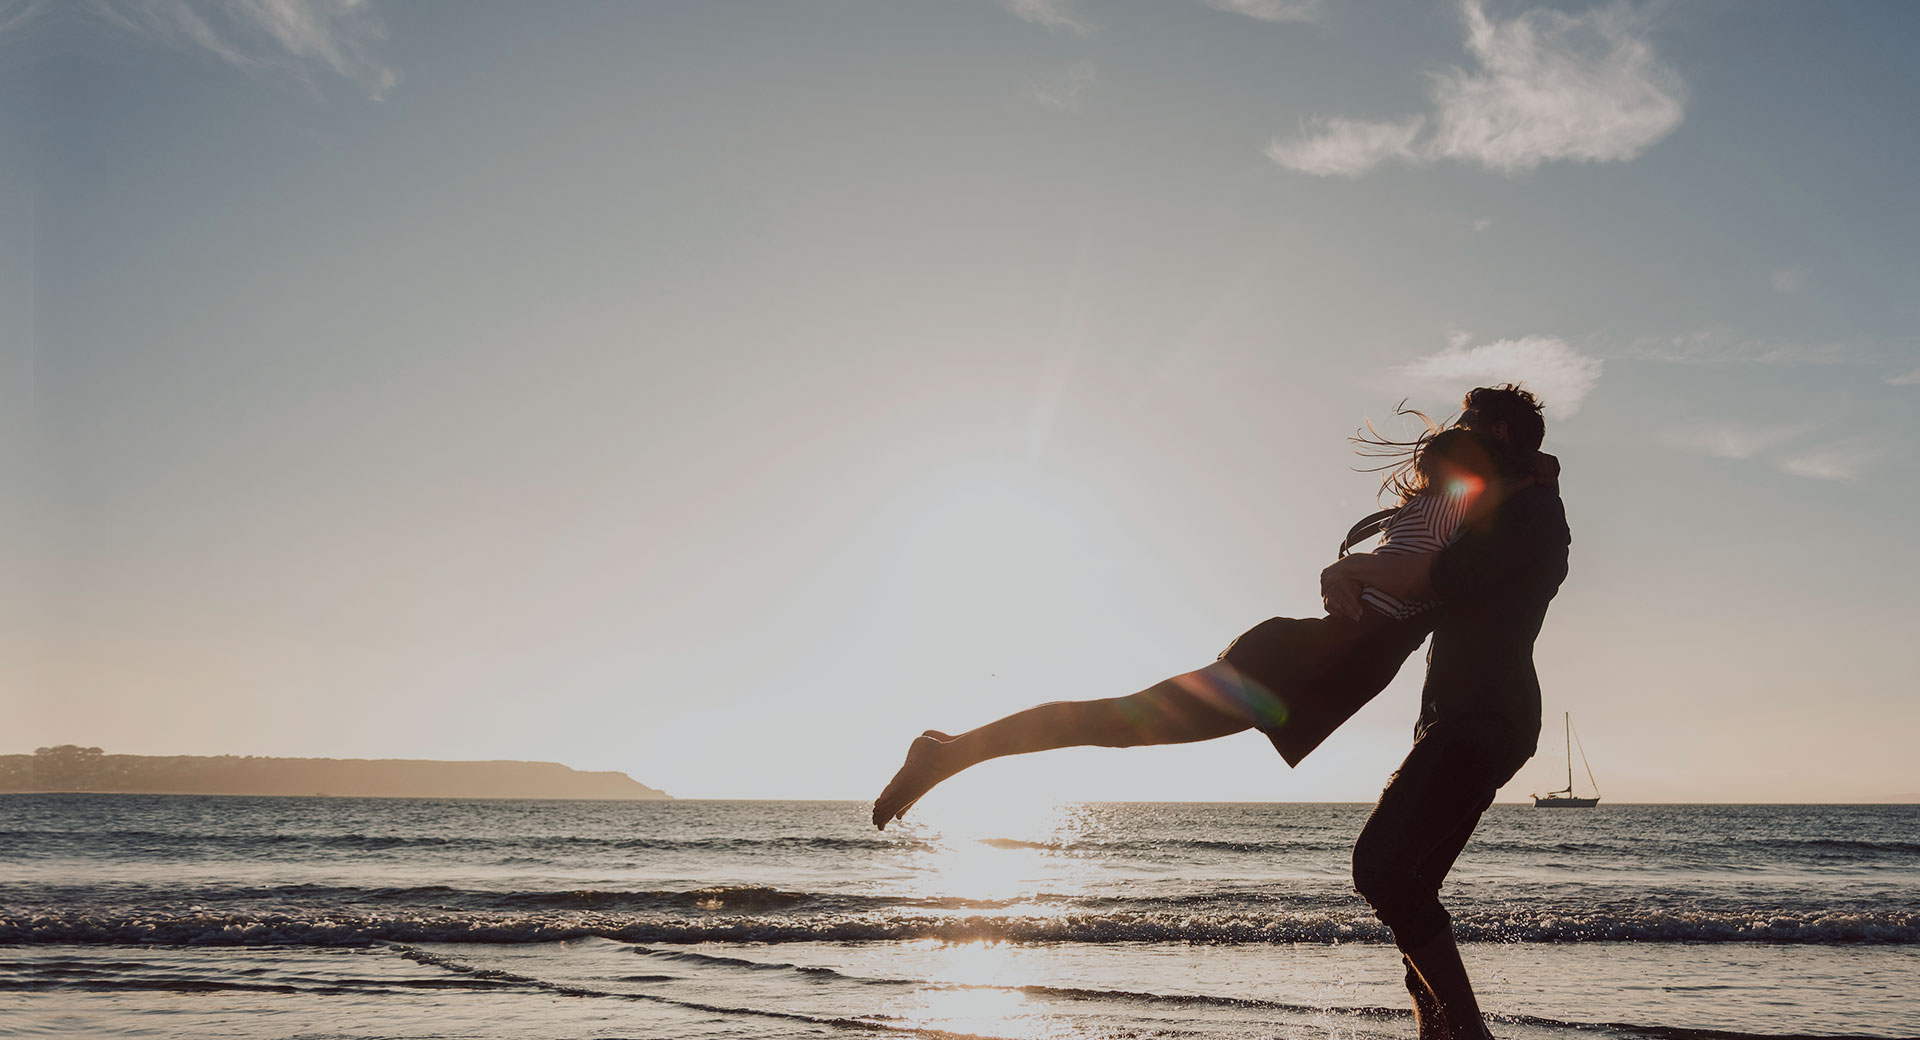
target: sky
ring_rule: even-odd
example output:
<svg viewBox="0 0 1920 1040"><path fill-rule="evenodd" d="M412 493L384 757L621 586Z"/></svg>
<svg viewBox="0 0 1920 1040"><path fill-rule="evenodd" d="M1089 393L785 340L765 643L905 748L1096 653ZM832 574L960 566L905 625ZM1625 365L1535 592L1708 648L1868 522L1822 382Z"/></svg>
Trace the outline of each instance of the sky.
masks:
<svg viewBox="0 0 1920 1040"><path fill-rule="evenodd" d="M872 798L921 728L961 729L1042 700L1118 695L1201 665L1262 618L1319 614L1316 574L1377 493L1346 438L1406 402L1444 418L1473 384L1519 379L1542 394L1573 535L1571 570L1537 647L1548 731L1503 799L1564 784L1559 716L1568 711L1609 801L1825 801L1920 797L1914 667L1920 420L1920 133L1920 9L1905 3L1355 3L1255 0L515 4L376 0L0 0L0 657L9 747L80 743L119 753L536 759L625 772L682 797ZM1370 800L1411 742L1420 659L1296 771L1255 734L1173 749L1067 751L983 765L928 799Z"/></svg>

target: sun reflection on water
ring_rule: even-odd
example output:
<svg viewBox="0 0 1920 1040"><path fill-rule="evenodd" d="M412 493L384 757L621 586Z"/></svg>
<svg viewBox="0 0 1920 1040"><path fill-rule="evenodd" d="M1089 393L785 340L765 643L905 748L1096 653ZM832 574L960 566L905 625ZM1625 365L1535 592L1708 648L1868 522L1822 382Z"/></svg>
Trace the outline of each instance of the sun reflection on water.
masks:
<svg viewBox="0 0 1920 1040"><path fill-rule="evenodd" d="M993 941L936 945L939 966L930 973L934 979L956 980L920 988L908 1003L893 1010L900 1017L893 1022L913 1028L1026 1040L1050 1040L1083 1035L1072 1020L1059 1017L1057 1009L1017 989L1025 979L1004 945Z"/></svg>
<svg viewBox="0 0 1920 1040"><path fill-rule="evenodd" d="M903 836L916 840L903 880L907 893L941 906L928 911L957 920L1062 916L1103 881L1102 862L1085 854L1081 843L1109 826L1102 809L1090 805L1002 798L937 799L916 808L902 824ZM1086 1035L1071 1017L1061 1017L1059 1003L1040 999L1019 989L1031 981L1031 967L1018 956L1019 948L996 940L951 941L929 940L915 944L936 960L926 976L932 981L891 1009L888 1025L1026 1040L1053 1040Z"/></svg>
<svg viewBox="0 0 1920 1040"><path fill-rule="evenodd" d="M1087 806L1062 803L1025 803L995 800L991 801L945 801L929 808L906 827L906 833L924 843L911 863L913 894L926 898L1006 903L1044 895L1057 896L1082 894L1098 866L1073 852L1075 844L1094 822ZM1048 913L1057 908L1043 904L1021 907L1022 914Z"/></svg>

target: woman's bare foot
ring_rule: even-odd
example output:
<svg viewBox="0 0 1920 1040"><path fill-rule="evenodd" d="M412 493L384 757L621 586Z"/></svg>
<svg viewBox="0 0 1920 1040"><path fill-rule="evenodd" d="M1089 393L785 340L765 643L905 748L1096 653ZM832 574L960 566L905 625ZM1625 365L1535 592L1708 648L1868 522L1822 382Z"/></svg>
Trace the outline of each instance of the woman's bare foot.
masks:
<svg viewBox="0 0 1920 1040"><path fill-rule="evenodd" d="M904 764L874 803L872 819L876 827L884 830L885 826L901 816L927 792L955 771L947 761L945 745L954 738L950 735L936 730L928 730L911 743Z"/></svg>

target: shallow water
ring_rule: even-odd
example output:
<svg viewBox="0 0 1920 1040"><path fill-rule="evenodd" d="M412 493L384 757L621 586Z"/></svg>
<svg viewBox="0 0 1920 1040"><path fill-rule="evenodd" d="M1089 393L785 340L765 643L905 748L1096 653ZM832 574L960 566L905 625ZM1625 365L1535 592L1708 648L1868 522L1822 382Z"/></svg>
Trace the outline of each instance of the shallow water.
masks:
<svg viewBox="0 0 1920 1040"><path fill-rule="evenodd" d="M1019 810L985 807L876 834L859 803L723 802L612 803L79 796L0 797L0 1030L22 1035L768 1037L904 1030L1002 1037L1411 1036L1394 950L1346 881L1348 852L1368 807L1314 804L1094 804ZM1920 806L1609 806L1591 810L1492 809L1446 890L1473 971L1503 1036L1821 1035L1890 1038L1920 1035Z"/></svg>

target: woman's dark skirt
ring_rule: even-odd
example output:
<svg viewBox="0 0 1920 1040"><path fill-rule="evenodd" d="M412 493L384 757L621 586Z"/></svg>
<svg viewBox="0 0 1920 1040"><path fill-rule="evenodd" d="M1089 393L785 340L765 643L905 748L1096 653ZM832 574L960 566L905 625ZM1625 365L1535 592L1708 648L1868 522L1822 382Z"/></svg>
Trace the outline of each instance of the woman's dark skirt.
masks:
<svg viewBox="0 0 1920 1040"><path fill-rule="evenodd" d="M1387 685L1432 629L1431 612L1398 622L1375 614L1360 622L1338 617L1268 619L1239 636L1220 655L1246 680L1249 714L1290 766L1295 766Z"/></svg>

